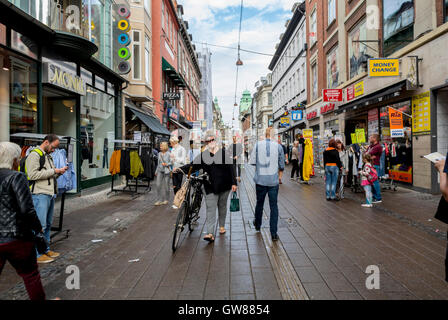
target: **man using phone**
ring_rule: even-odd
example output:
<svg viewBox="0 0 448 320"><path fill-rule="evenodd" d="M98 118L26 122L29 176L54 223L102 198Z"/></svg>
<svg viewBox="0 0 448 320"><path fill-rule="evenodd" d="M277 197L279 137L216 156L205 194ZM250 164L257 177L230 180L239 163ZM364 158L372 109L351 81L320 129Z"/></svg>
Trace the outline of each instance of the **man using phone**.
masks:
<svg viewBox="0 0 448 320"><path fill-rule="evenodd" d="M43 143L37 148L31 151L26 160L25 165L25 169L29 182L35 209L44 231L44 235L49 245L50 241L50 235L53 218L55 198L57 194L57 184L56 179L61 175L65 173L68 167L57 169L50 154L59 147L59 137L52 133L44 138ZM37 252L37 259L38 263L49 263L61 254L51 251L48 246L46 254L41 255Z"/></svg>

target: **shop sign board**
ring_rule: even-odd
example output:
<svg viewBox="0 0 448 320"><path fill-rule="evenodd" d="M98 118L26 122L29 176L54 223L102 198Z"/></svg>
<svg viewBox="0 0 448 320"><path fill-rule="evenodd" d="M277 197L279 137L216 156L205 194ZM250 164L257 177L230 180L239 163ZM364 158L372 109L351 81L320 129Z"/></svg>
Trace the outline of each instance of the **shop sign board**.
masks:
<svg viewBox="0 0 448 320"><path fill-rule="evenodd" d="M399 111L389 108L389 119L390 123L391 137L393 138L404 137L403 117L403 113Z"/></svg>
<svg viewBox="0 0 448 320"><path fill-rule="evenodd" d="M294 121L299 121L303 120L303 111L301 110L296 110L298 111L292 111L291 113L293 122Z"/></svg>
<svg viewBox="0 0 448 320"><path fill-rule="evenodd" d="M280 127L289 127L290 125L290 118L288 117L281 117L280 120Z"/></svg>
<svg viewBox="0 0 448 320"><path fill-rule="evenodd" d="M312 139L313 137L313 129L303 129L302 132L303 136L305 139L310 138Z"/></svg>
<svg viewBox="0 0 448 320"><path fill-rule="evenodd" d="M347 102L352 100L364 94L364 81L361 81L357 83L346 88L346 100Z"/></svg>
<svg viewBox="0 0 448 320"><path fill-rule="evenodd" d="M431 130L430 104L430 94L428 90L427 92L417 95L413 96L412 101L412 116L413 114L412 124L413 134L429 133Z"/></svg>
<svg viewBox="0 0 448 320"><path fill-rule="evenodd" d="M86 95L86 84L82 78L54 64L47 62L43 64L43 83L49 83L75 93L82 95Z"/></svg>
<svg viewBox="0 0 448 320"><path fill-rule="evenodd" d="M369 59L368 62L369 77L385 77L400 76L400 59Z"/></svg>
<svg viewBox="0 0 448 320"><path fill-rule="evenodd" d="M163 100L180 100L181 97L180 92L163 92Z"/></svg>
<svg viewBox="0 0 448 320"><path fill-rule="evenodd" d="M321 114L324 114L329 113L333 111L334 111L335 107L335 104L333 103L329 103L331 104L327 104L321 107Z"/></svg>
<svg viewBox="0 0 448 320"><path fill-rule="evenodd" d="M343 100L343 94L342 89L323 89L323 101L326 102L342 102Z"/></svg>
<svg viewBox="0 0 448 320"><path fill-rule="evenodd" d="M352 133L351 136L351 142L352 144L356 144L358 143L357 141L357 137L356 133Z"/></svg>
<svg viewBox="0 0 448 320"><path fill-rule="evenodd" d="M311 120L317 118L318 116L318 115L317 111L314 111L307 113L307 120Z"/></svg>

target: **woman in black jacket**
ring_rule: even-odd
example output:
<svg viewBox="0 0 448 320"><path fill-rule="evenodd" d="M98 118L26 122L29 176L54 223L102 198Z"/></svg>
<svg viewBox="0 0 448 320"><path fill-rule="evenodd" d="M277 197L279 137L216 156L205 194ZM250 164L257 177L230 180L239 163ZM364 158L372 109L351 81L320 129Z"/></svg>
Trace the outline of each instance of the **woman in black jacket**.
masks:
<svg viewBox="0 0 448 320"><path fill-rule="evenodd" d="M8 142L0 142L0 274L7 260L15 268L18 273L23 278L30 300L45 300L45 295L40 276L37 263L35 246L32 240L34 234L42 232L42 227L35 211L27 179L23 173L17 172L20 160L21 150L18 145Z"/></svg>
<svg viewBox="0 0 448 320"><path fill-rule="evenodd" d="M337 149L337 145L335 139L331 139L329 142L329 147L324 151L323 156L325 170L326 184L326 197L327 201L332 200L337 201L336 194L336 187L338 179L339 171L343 166L339 156L339 153Z"/></svg>
<svg viewBox="0 0 448 320"><path fill-rule="evenodd" d="M205 140L207 147L203 152L194 159L193 163L180 167L183 172L188 172L191 166L193 173L201 169L208 174L209 181L204 182L205 196L207 216L206 223L208 233L203 239L212 243L215 239L214 235L216 226L216 209L218 208L219 223L220 229L220 234L224 234L226 231L224 227L227 213L227 202L230 191L237 191L237 185L235 169L233 165L233 160L223 148L219 148L215 134L206 134Z"/></svg>

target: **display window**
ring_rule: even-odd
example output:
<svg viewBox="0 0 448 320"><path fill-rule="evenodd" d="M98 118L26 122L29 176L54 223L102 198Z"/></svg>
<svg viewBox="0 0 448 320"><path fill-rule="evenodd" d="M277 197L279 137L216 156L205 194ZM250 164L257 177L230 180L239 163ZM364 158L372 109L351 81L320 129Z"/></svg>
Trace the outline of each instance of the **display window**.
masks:
<svg viewBox="0 0 448 320"><path fill-rule="evenodd" d="M34 62L8 54L5 52L3 59L4 67L9 68L10 76L10 84L9 82L10 96L9 98L10 102L9 108L10 120L10 134L19 133L37 133L38 127L37 89L37 64Z"/></svg>
<svg viewBox="0 0 448 320"><path fill-rule="evenodd" d="M109 175L109 157L113 151L114 145L113 141L115 137L115 99L113 96L87 85L87 91L86 96L81 97L80 124L81 163L81 180L85 180L97 178Z"/></svg>
<svg viewBox="0 0 448 320"><path fill-rule="evenodd" d="M390 156L389 158L391 171L389 173L393 180L412 184L413 180L413 164L412 135L411 100L399 103L390 105L380 108L380 117L381 141L387 144ZM391 120L391 115L398 114L400 118Z"/></svg>

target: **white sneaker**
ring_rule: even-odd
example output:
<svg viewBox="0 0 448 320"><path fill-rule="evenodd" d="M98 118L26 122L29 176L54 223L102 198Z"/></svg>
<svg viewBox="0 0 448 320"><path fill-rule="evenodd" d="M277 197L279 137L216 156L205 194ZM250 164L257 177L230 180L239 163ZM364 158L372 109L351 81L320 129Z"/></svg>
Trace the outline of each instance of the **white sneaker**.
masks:
<svg viewBox="0 0 448 320"><path fill-rule="evenodd" d="M162 202L161 201L157 201L155 204L155 206L158 206L162 204Z"/></svg>
<svg viewBox="0 0 448 320"><path fill-rule="evenodd" d="M172 209L178 209L178 207L174 205L172 205Z"/></svg>
<svg viewBox="0 0 448 320"><path fill-rule="evenodd" d="M164 205L168 204L168 201L165 201L161 202L161 205Z"/></svg>
<svg viewBox="0 0 448 320"><path fill-rule="evenodd" d="M371 204L362 204L362 207L371 208L374 206Z"/></svg>
<svg viewBox="0 0 448 320"><path fill-rule="evenodd" d="M374 204L382 203L382 200L378 200L378 201L375 200L371 202Z"/></svg>

